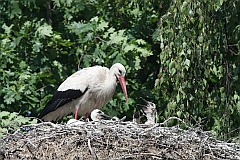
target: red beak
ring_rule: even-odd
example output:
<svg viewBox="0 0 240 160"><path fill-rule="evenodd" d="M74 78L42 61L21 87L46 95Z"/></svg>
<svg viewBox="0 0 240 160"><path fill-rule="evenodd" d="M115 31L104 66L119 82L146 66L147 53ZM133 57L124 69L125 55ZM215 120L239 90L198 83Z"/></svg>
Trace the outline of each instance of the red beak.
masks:
<svg viewBox="0 0 240 160"><path fill-rule="evenodd" d="M126 82L124 77L123 76L119 76L121 77L118 77L118 79L120 83L122 89L127 103L128 103L128 98L126 86Z"/></svg>

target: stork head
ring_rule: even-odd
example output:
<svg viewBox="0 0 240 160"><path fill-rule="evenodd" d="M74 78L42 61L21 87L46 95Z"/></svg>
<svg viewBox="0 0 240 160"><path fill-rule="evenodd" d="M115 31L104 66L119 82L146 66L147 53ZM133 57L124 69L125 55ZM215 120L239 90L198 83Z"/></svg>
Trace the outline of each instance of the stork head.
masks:
<svg viewBox="0 0 240 160"><path fill-rule="evenodd" d="M150 102L147 102L149 103L145 106L143 106L143 110L145 114L147 114L154 115L156 112L156 105L154 103Z"/></svg>
<svg viewBox="0 0 240 160"><path fill-rule="evenodd" d="M142 105L142 108L145 114L148 115L155 115L156 113L157 112L155 103L151 102L146 100L141 97L140 98L146 102L146 105Z"/></svg>
<svg viewBox="0 0 240 160"><path fill-rule="evenodd" d="M126 86L125 75L126 75L126 71L125 67L121 64L120 63L116 63L110 68L110 72L114 72L113 73L117 78L119 81L125 97L126 101L127 102L128 102L128 98Z"/></svg>
<svg viewBox="0 0 240 160"><path fill-rule="evenodd" d="M92 120L94 121L98 121L104 119L109 119L109 115L108 117L105 113L98 109L94 109L91 113L91 115L90 115Z"/></svg>

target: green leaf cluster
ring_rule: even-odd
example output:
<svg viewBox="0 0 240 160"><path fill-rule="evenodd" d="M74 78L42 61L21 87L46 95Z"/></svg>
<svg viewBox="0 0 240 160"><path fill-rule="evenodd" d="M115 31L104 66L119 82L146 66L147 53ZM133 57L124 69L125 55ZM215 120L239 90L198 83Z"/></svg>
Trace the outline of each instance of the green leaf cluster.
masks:
<svg viewBox="0 0 240 160"><path fill-rule="evenodd" d="M22 116L15 112L9 113L11 112L3 111L1 112L0 113L0 138L9 134L13 133L17 130L18 130L21 125L28 124L33 124L37 123L37 120L33 118L27 118Z"/></svg>
<svg viewBox="0 0 240 160"><path fill-rule="evenodd" d="M182 0L180 1L174 1L163 16L160 19L158 28L154 34L154 38L155 42L160 44L161 52L159 56L161 65L158 77L155 82L155 86L160 90L164 99L163 104L165 117L175 115L188 120L190 124L202 125L207 130L212 130L218 135L224 138L231 136L239 136L239 117L240 115L238 107L239 89L239 39L235 37L237 27L239 23L234 20L234 16L239 15L239 1L200 1L194 1Z"/></svg>

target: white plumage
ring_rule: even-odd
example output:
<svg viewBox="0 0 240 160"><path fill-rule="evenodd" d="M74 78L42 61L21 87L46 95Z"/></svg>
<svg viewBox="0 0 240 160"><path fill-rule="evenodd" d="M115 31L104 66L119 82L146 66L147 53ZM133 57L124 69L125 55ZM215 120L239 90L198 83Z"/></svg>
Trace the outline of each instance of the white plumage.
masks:
<svg viewBox="0 0 240 160"><path fill-rule="evenodd" d="M92 120L94 121L98 121L103 120L107 118L109 118L107 119L111 118L102 111L98 109L94 109L91 113L91 115L90 115Z"/></svg>
<svg viewBox="0 0 240 160"><path fill-rule="evenodd" d="M147 119L147 121L143 124L150 125L154 125L156 122L157 118L157 114L156 105L154 103L147 101L143 99L147 104L147 105L142 107L144 112Z"/></svg>
<svg viewBox="0 0 240 160"><path fill-rule="evenodd" d="M95 66L82 69L78 71L66 79L59 87L55 93L52 98L45 107L41 113L39 117L45 121L54 121L59 119L71 113L75 113L75 120L78 114L83 116L87 114L91 113L91 111L97 108L100 108L108 102L112 97L116 89L117 80L119 80L127 102L128 100L125 78L126 71L123 65L119 63L115 63L110 69L100 66Z"/></svg>
<svg viewBox="0 0 240 160"><path fill-rule="evenodd" d="M67 125L70 126L76 126L85 124L85 122L84 121L80 121L75 119L70 119L69 121L68 119Z"/></svg>

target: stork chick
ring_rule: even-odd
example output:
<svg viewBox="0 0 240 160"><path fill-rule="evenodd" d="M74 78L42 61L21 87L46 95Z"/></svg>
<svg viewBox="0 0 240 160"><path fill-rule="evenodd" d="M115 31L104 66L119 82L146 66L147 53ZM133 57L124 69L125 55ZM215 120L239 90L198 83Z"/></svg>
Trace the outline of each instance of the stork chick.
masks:
<svg viewBox="0 0 240 160"><path fill-rule="evenodd" d="M146 103L146 105L143 105L142 108L146 116L147 120L144 124L149 125L154 125L156 123L157 115L156 105L153 103L146 100L142 98Z"/></svg>
<svg viewBox="0 0 240 160"><path fill-rule="evenodd" d="M141 124L140 123L141 116L140 111L135 111L133 115L133 123L137 124ZM142 107L143 107L143 106L142 105Z"/></svg>
<svg viewBox="0 0 240 160"><path fill-rule="evenodd" d="M67 123L67 125L71 126L75 126L85 124L85 122L74 119L70 119Z"/></svg>
<svg viewBox="0 0 240 160"><path fill-rule="evenodd" d="M94 109L91 113L91 115L90 116L93 121L98 121L106 119L107 119L111 118L102 111L98 109Z"/></svg>
<svg viewBox="0 0 240 160"><path fill-rule="evenodd" d="M121 119L115 116L110 119L113 121L121 121L121 122L125 120L126 118L126 116L122 117Z"/></svg>

